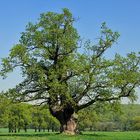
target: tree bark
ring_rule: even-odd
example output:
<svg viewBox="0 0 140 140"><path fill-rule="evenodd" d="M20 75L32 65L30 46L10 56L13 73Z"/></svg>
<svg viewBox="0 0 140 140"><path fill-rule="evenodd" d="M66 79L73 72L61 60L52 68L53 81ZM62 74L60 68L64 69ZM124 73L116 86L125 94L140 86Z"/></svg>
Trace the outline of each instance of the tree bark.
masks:
<svg viewBox="0 0 140 140"><path fill-rule="evenodd" d="M35 129L35 132L37 132L37 127L33 128Z"/></svg>
<svg viewBox="0 0 140 140"><path fill-rule="evenodd" d="M66 120L62 123L61 124L60 132L63 133L72 135L76 134L76 127L77 125L75 119L74 120L72 116L69 120Z"/></svg>
<svg viewBox="0 0 140 140"><path fill-rule="evenodd" d="M18 132L20 132L20 128L18 128Z"/></svg>
<svg viewBox="0 0 140 140"><path fill-rule="evenodd" d="M61 125L60 129L60 133L63 133L71 135L75 135L76 133L77 120L77 116L75 114L74 109L70 106L68 106L60 110L52 109L51 107L50 111L53 116L57 118Z"/></svg>
<svg viewBox="0 0 140 140"><path fill-rule="evenodd" d="M41 131L39 127L38 130L39 133Z"/></svg>
<svg viewBox="0 0 140 140"><path fill-rule="evenodd" d="M12 127L10 122L8 123L9 133L13 132L12 131Z"/></svg>
<svg viewBox="0 0 140 140"><path fill-rule="evenodd" d="M17 133L17 130L15 126L14 132Z"/></svg>
<svg viewBox="0 0 140 140"><path fill-rule="evenodd" d="M27 126L25 126L24 129L25 132L27 132Z"/></svg>

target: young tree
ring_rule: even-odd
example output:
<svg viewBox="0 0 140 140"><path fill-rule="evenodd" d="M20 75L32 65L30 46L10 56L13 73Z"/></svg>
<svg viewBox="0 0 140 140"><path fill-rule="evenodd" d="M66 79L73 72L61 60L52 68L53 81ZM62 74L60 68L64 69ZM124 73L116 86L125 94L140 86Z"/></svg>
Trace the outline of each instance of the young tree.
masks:
<svg viewBox="0 0 140 140"><path fill-rule="evenodd" d="M48 131L48 133L51 128L52 130L52 131L57 129L59 125L59 122L55 119L57 118L55 118L51 115L47 106L43 107L45 106L41 107L43 106L39 107L41 106L36 106L32 108L32 121L31 126L34 127L36 133L38 128L39 133L42 129L44 132L46 128Z"/></svg>
<svg viewBox="0 0 140 140"><path fill-rule="evenodd" d="M114 59L108 60L103 56L105 51L113 45L117 41L119 34L106 27L105 23L102 24L101 29L101 35L96 45L92 45L90 41L85 42L82 46L77 30L74 28L73 24L75 20L68 9L63 9L62 14L50 12L41 14L39 21L35 24L29 23L25 32L22 33L19 43L12 48L8 57L2 59L2 65L1 74L4 78L8 72L12 72L17 67L21 67L22 75L25 79L24 81L8 92L8 96L12 98L16 101L27 101L38 100L42 103L48 103L51 114L58 119L61 125L61 132L74 134L76 129L76 121L75 114L80 110L98 102L112 102L116 100L119 100L123 97L129 97L134 100L135 96L135 87L139 86L140 80L140 73L139 68L140 60L136 53L129 53L126 58L116 55ZM83 47L83 51L79 51L78 47Z"/></svg>
<svg viewBox="0 0 140 140"><path fill-rule="evenodd" d="M133 126L132 126L134 130L140 130L140 116L137 116L133 118Z"/></svg>
<svg viewBox="0 0 140 140"><path fill-rule="evenodd" d="M1 94L0 92L0 127L3 127L1 128L6 127L7 127L8 122L9 118L9 113L10 99L9 101L7 97L6 99L3 95L3 91Z"/></svg>
<svg viewBox="0 0 140 140"><path fill-rule="evenodd" d="M90 107L84 109L78 112L78 125L79 131L83 131L83 130L87 129L91 131L94 130L95 126L96 126L98 121L99 121L99 115L96 114L95 107L94 109L91 105Z"/></svg>
<svg viewBox="0 0 140 140"><path fill-rule="evenodd" d="M24 131L27 132L27 128L29 124L31 121L31 115L30 111L31 105L23 103L20 103L16 104L9 104L11 105L7 108L9 108L8 121L9 132L18 132L16 131L20 132L21 128L22 129L26 130Z"/></svg>

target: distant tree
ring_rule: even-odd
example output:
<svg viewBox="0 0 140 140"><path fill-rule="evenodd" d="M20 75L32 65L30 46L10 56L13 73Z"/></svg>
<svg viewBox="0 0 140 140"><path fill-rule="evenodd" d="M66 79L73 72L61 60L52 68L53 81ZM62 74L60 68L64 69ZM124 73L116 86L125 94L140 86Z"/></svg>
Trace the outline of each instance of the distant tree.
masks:
<svg viewBox="0 0 140 140"><path fill-rule="evenodd" d="M132 126L134 130L140 130L140 116L135 116L133 119L133 124L132 122L133 125Z"/></svg>
<svg viewBox="0 0 140 140"><path fill-rule="evenodd" d="M41 120L40 116L41 118L40 111L37 107L33 107L32 110L32 116L31 114L32 118L32 122L31 122L33 129L34 127L34 129L36 133L39 128L40 123L39 125L40 122L40 118Z"/></svg>
<svg viewBox="0 0 140 140"><path fill-rule="evenodd" d="M57 119L52 116L51 115L50 113L47 115L46 122L48 125L47 124L48 133L50 129L52 132L57 131L61 130L59 129L60 127L60 122L59 124L58 120L55 120Z"/></svg>
<svg viewBox="0 0 140 140"><path fill-rule="evenodd" d="M27 102L34 100L38 100L43 103L48 103L51 114L58 119L61 125L60 131L66 133L75 134L77 124L76 123L75 115L80 110L93 104L107 102L111 103L121 99L123 97L128 97L133 100L135 97L135 89L140 83L140 57L135 53L128 54L127 57L123 57L118 54L113 58L109 60L104 57L105 51L113 45L117 40L119 36L118 32L114 32L103 23L101 27L101 35L98 39L98 43L94 45L89 41L81 43L77 30L73 26L75 19L67 8L60 14L51 12L41 14L39 21L35 24L29 23L25 32L22 33L19 43L12 48L8 57L2 59L2 63L1 76L6 77L6 74L13 71L16 67L20 67L25 80L14 88L10 90L7 96L12 98L15 101ZM84 51L80 51L80 46Z"/></svg>
<svg viewBox="0 0 140 140"><path fill-rule="evenodd" d="M87 129L91 131L94 129L95 129L95 127L98 121L99 121L99 117L96 113L96 112L93 107L94 106L90 107L86 108L88 109L84 109L78 112L78 117L77 115L78 119L77 117L78 121L78 128L80 130L78 131Z"/></svg>
<svg viewBox="0 0 140 140"><path fill-rule="evenodd" d="M0 96L0 127L7 127L9 116L8 117L10 102L10 100L9 100L3 96L3 93L1 93Z"/></svg>
<svg viewBox="0 0 140 140"><path fill-rule="evenodd" d="M31 106L27 104L23 103L20 103L16 104L12 104L9 106L8 121L9 132L18 132L16 131L20 132L21 129L24 129L26 133L27 131L28 125L30 124L31 120L30 108Z"/></svg>
<svg viewBox="0 0 140 140"><path fill-rule="evenodd" d="M32 125L35 130L36 133L38 129L39 132L43 130L44 132L46 128L47 129L49 133L49 130L55 131L53 130L58 130L59 124L59 123L50 113L48 109L45 108L47 107L42 107L44 108L40 107L36 106L37 107L33 107L32 110Z"/></svg>

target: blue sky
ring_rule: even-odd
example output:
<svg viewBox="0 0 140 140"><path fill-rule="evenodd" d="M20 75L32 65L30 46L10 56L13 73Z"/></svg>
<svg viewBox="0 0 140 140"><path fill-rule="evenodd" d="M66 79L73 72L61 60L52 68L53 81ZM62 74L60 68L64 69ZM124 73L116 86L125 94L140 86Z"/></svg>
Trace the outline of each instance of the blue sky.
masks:
<svg viewBox="0 0 140 140"><path fill-rule="evenodd" d="M118 31L121 35L118 41L118 44L114 45L111 49L107 51L107 57L112 57L116 52L124 55L132 51L136 52L140 51L140 0L0 0L0 58L7 56L9 51L13 45L17 43L20 37L20 33L24 31L26 26L28 22L36 22L39 17L40 13L51 11L57 12L61 12L61 8L69 8L72 13L73 13L74 17L79 20L74 24L82 38L94 40L99 36L99 32L101 23L105 21L109 27L113 30ZM0 91L16 85L21 79L17 70L12 74L10 74L8 78L4 81L0 79Z"/></svg>

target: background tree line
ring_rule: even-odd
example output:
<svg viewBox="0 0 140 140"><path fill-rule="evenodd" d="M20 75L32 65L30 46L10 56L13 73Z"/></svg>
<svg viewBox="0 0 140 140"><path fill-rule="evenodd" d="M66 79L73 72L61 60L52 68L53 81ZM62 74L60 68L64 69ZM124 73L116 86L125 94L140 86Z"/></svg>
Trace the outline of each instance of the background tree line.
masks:
<svg viewBox="0 0 140 140"><path fill-rule="evenodd" d="M87 111L86 109L79 112L79 129L83 130L100 131L136 131L140 130L140 105L138 104L122 104L115 108L111 106L108 104L109 105L102 106L98 106L98 104L95 108L94 106L88 107Z"/></svg>
<svg viewBox="0 0 140 140"><path fill-rule="evenodd" d="M78 127L79 131L87 131L85 130L92 131L127 131L140 130L140 111L139 109L140 105L126 104L128 105L121 105L115 108L111 106L108 104L104 105L99 105L88 107L88 109L84 109L79 112L78 115ZM17 104L12 103L7 99L6 98L1 96L0 101L0 127L3 128L8 128L9 132L19 132L23 129L26 133L28 129L34 129L35 132L39 132L47 130L49 133L50 129L52 131L59 131L60 125L58 121L58 120L51 115L47 106L35 106L30 104L24 103L15 103Z"/></svg>
<svg viewBox="0 0 140 140"><path fill-rule="evenodd" d="M48 109L44 108L41 107L43 106L35 106L30 104L24 103L12 103L8 100L3 97L1 97L0 100L0 127L4 127L9 129L9 132L20 132L21 129L23 129L26 133L28 128L33 129L34 129L36 133L37 131L39 132L47 130L48 131L58 131L60 126L59 127L59 122L51 115Z"/></svg>

